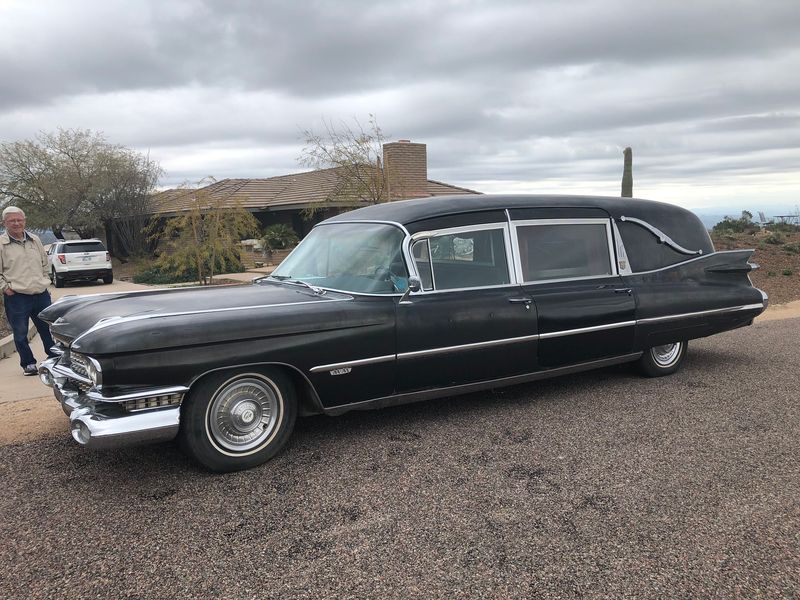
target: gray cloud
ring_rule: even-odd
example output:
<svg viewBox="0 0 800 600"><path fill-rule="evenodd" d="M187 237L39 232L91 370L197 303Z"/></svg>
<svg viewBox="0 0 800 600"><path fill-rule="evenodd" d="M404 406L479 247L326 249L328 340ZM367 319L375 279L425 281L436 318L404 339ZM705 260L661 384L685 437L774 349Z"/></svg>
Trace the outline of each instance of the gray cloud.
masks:
<svg viewBox="0 0 800 600"><path fill-rule="evenodd" d="M773 173L787 198L800 196L800 182L791 165L798 165L800 99L800 12L795 1L660 3L625 1L488 1L322 2L73 0L69 2L8 0L0 4L0 141L27 138L42 130L76 126L103 131L110 140L148 151L168 168L167 184L205 176L270 176L297 170L302 128L320 128L323 117L335 121L375 113L384 129L394 137L427 142L431 177L457 184L492 181L516 189L540 186L542 181L568 186L579 180L617 187L623 146L633 146L638 180L714 182L729 186L731 202L743 196L735 178Z"/></svg>

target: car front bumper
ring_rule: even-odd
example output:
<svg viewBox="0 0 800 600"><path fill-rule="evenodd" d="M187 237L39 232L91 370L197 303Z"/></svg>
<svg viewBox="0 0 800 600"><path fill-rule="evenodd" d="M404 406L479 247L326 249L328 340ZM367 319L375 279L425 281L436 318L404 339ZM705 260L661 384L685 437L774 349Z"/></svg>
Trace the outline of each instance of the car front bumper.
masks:
<svg viewBox="0 0 800 600"><path fill-rule="evenodd" d="M180 415L180 403L184 393L189 389L182 386L143 389L117 396L105 396L93 389L83 390L80 384L86 381L69 369L58 364L59 357L44 360L38 369L41 382L54 389L54 395L69 418L72 437L80 444L94 449L115 448L138 444L172 440L178 434ZM151 409L128 411L123 408L126 403L144 402L160 398L170 398L170 405Z"/></svg>

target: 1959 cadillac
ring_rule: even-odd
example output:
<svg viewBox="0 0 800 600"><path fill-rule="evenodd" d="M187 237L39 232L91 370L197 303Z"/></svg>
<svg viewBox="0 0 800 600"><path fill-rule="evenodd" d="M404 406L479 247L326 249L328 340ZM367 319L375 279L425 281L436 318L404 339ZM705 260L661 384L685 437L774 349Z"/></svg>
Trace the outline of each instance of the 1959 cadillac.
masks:
<svg viewBox="0 0 800 600"><path fill-rule="evenodd" d="M297 415L327 414L392 405L519 383L620 363L635 362L646 376L673 374L684 360L688 340L751 324L767 305L767 296L750 284L751 250L716 252L705 228L693 213L669 204L622 198L537 196L460 196L395 202L362 208L321 222L271 275L247 286L161 290L64 298L40 314L50 325L60 355L41 364L40 374L70 417L72 435L78 443L96 448L179 438L187 452L211 470L226 471L253 467L273 457L289 439Z"/></svg>

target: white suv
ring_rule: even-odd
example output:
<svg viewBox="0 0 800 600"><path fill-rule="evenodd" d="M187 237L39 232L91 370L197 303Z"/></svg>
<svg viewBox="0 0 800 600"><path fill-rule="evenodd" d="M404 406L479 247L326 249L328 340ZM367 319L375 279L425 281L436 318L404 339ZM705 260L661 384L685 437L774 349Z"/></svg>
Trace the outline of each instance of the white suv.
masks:
<svg viewBox="0 0 800 600"><path fill-rule="evenodd" d="M102 242L96 239L82 239L84 240L55 241L47 251L51 279L57 288L61 288L66 281L86 280L91 281L101 278L105 284L110 284L113 280L112 266L110 256Z"/></svg>

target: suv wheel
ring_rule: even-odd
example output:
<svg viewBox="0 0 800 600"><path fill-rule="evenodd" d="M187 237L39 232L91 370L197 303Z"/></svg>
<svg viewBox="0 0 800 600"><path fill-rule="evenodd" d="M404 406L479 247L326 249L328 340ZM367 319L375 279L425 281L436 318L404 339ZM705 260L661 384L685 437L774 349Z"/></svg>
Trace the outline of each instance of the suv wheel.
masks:
<svg viewBox="0 0 800 600"><path fill-rule="evenodd" d="M56 273L55 269L52 269L51 274L51 279L53 283L56 288L62 288L64 285L64 281L63 277L61 277Z"/></svg>

